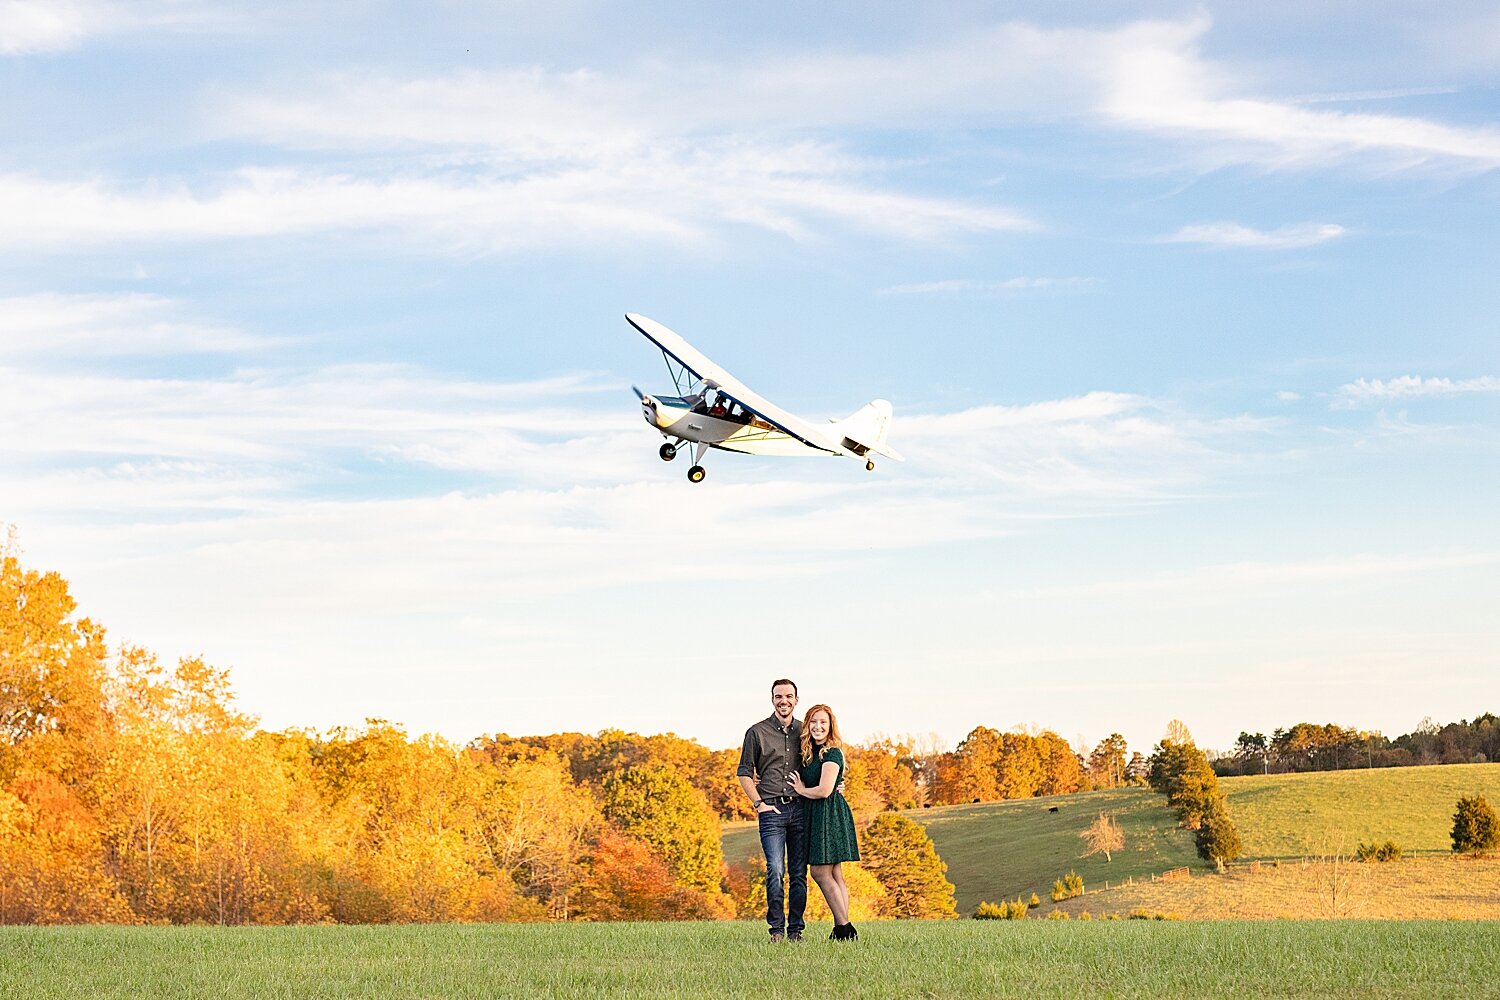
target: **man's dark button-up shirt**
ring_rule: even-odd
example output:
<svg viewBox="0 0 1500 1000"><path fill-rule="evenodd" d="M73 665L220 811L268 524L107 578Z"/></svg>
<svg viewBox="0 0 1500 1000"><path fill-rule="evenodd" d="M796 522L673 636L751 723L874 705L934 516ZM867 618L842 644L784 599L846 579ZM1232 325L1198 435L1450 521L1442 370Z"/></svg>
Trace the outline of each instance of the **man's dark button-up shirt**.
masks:
<svg viewBox="0 0 1500 1000"><path fill-rule="evenodd" d="M755 777L757 790L763 799L774 799L795 794L792 790L791 775L797 770L800 757L800 743L801 725L794 717L784 729L774 715L753 725L746 731L737 775Z"/></svg>

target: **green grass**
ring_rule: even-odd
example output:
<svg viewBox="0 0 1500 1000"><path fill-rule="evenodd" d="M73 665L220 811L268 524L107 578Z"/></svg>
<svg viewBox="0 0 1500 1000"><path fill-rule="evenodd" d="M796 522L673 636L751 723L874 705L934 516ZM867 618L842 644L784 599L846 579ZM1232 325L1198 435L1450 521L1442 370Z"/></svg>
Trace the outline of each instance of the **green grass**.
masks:
<svg viewBox="0 0 1500 1000"><path fill-rule="evenodd" d="M1201 868L1206 864L1197 857L1192 832L1177 829L1175 814L1165 806L1163 797L1142 787L1060 796L914 810L905 814L924 825L948 868L960 914L971 915L980 901L996 902L1035 892L1045 902L1054 881L1075 869L1090 887L1142 877L1185 865ZM1085 845L1079 834L1096 819L1100 811L1114 814L1125 835L1125 847L1107 862L1102 855L1082 859ZM761 853L755 826L726 829L724 845L726 859L732 862Z"/></svg>
<svg viewBox="0 0 1500 1000"><path fill-rule="evenodd" d="M863 926L861 940L848 946L815 939L801 945L769 945L760 929L741 923L255 928L0 928L0 998L257 998L583 997L678 998L721 997L1001 998L1144 997L1472 998L1498 995L1493 971L1500 963L1500 923L1396 922L999 922L876 922Z"/></svg>
<svg viewBox="0 0 1500 1000"><path fill-rule="evenodd" d="M1246 858L1290 858L1333 853L1342 838L1344 853L1351 852L1358 843L1394 840L1407 853L1451 851L1450 831L1457 798L1479 792L1500 810L1500 764L1467 764L1226 778L1221 780L1243 840Z"/></svg>
<svg viewBox="0 0 1500 1000"><path fill-rule="evenodd" d="M1142 787L1053 797L916 810L906 813L925 826L948 867L960 914L970 915L981 900L996 902L1035 892L1046 902L1052 882L1070 869L1078 871L1090 889L1185 866L1204 872L1208 866L1197 857L1192 833L1179 829L1162 796ZM1453 810L1458 797L1479 792L1500 809L1500 763L1251 776L1221 779L1244 843L1244 859L1302 858L1352 852L1359 842L1394 840L1409 854L1449 853ZM1107 863L1102 856L1082 859L1084 845L1078 835L1102 811L1114 813L1125 834L1125 848ZM755 826L746 823L725 829L725 858L731 861L760 855Z"/></svg>
<svg viewBox="0 0 1500 1000"><path fill-rule="evenodd" d="M949 869L948 877L955 885L959 913L970 916L981 900L995 902L1035 893L1046 902L1053 883L1071 869L1078 872L1088 887L1143 877L1181 866L1203 867L1204 863L1197 857L1192 833L1178 828L1174 813L1165 806L1163 797L1146 789L1130 788L1063 796L923 810L907 814L923 823ZM1125 846L1107 862L1103 855L1082 858L1086 846L1079 834L1095 821L1101 811L1113 814L1125 835Z"/></svg>

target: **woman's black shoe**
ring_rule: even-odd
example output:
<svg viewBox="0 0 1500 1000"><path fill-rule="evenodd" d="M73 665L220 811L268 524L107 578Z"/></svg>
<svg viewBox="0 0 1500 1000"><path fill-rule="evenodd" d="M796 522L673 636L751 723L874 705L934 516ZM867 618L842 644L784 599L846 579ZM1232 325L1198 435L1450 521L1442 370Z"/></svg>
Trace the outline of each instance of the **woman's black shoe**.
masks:
<svg viewBox="0 0 1500 1000"><path fill-rule="evenodd" d="M852 923L840 925L836 924L830 936L830 940L844 941L857 939L857 931Z"/></svg>

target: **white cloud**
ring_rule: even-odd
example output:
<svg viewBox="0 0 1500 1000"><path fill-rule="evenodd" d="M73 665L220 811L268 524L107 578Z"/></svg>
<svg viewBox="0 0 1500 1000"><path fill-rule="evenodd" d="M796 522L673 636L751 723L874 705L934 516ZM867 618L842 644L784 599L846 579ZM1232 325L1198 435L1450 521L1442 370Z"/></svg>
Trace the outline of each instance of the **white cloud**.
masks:
<svg viewBox="0 0 1500 1000"><path fill-rule="evenodd" d="M1291 249L1313 246L1342 237L1347 231L1337 224L1307 224L1288 226L1272 231L1259 230L1233 223L1215 223L1185 226L1161 241L1171 243L1187 243L1211 246L1260 249Z"/></svg>
<svg viewBox="0 0 1500 1000"><path fill-rule="evenodd" d="M11 55L64 50L76 47L89 32L90 24L97 17L98 4L66 0L0 0L0 54Z"/></svg>
<svg viewBox="0 0 1500 1000"><path fill-rule="evenodd" d="M1076 290L1091 287L1094 279L1079 277L1054 278L1050 277L1017 277L997 280L951 279L893 285L879 290L880 295L946 294L1002 294L1032 291Z"/></svg>
<svg viewBox="0 0 1500 1000"><path fill-rule="evenodd" d="M1143 396L1095 391L1080 397L1018 406L981 405L956 413L899 417L892 433L913 463L957 485L993 493L1020 504L1045 497L1054 510L1060 502L1091 506L1179 499L1197 492L1235 455L1258 448L1256 441L1276 426L1273 422L1242 418L1202 420L1174 412Z"/></svg>
<svg viewBox="0 0 1500 1000"><path fill-rule="evenodd" d="M1367 403L1379 403L1424 397L1479 393L1500 392L1500 377L1484 376L1456 380L1444 377L1403 376L1387 380L1361 378L1338 388L1334 406L1350 408Z"/></svg>
<svg viewBox="0 0 1500 1000"><path fill-rule="evenodd" d="M279 341L250 335L232 328L190 321L180 315L186 311L182 304L151 294L118 295L41 293L32 295L0 299L0 357L54 355L66 358L181 353L230 352L262 349Z"/></svg>
<svg viewBox="0 0 1500 1000"><path fill-rule="evenodd" d="M0 213L12 223L0 231L0 246L57 248L137 241L189 241L369 230L394 232L425 241L428 247L465 252L602 242L636 245L642 240L692 246L710 242L725 226L745 226L811 239L830 224L906 239L939 240L963 233L1026 228L1028 222L1007 211L949 200L899 194L823 173L815 158L735 146L718 150L655 149L618 162L601 162L582 168L541 167L525 177L498 176L484 171L375 178L262 169L237 171L208 191L158 184L130 186L99 181L64 182L17 175L0 176Z"/></svg>
<svg viewBox="0 0 1500 1000"><path fill-rule="evenodd" d="M18 55L76 50L91 38L104 35L169 28L199 27L227 23L231 16L228 9L218 9L195 0L126 0L122 2L107 0L0 0L0 55Z"/></svg>
<svg viewBox="0 0 1500 1000"><path fill-rule="evenodd" d="M520 68L406 79L377 74L331 74L302 94L238 95L215 113L216 127L234 136L315 148L441 148L479 150L521 163L538 159L595 160L675 138L734 135L767 137L812 129L974 127L1061 117L1211 144L1211 155L1229 162L1317 166L1361 156L1377 156L1388 166L1443 159L1484 168L1500 163L1500 129L1449 125L1420 118L1308 109L1305 96L1259 97L1249 76L1204 57L1199 49L1213 29L1208 15L1173 21L1138 21L1107 29L1053 28L1017 22L978 28L947 39L872 52L827 45L812 51L759 55L743 64L643 59L617 70Z"/></svg>
<svg viewBox="0 0 1500 1000"><path fill-rule="evenodd" d="M1079 599L1136 595L1175 605L1196 605L1242 600L1254 594L1275 593L1298 587L1321 587L1331 584L1378 583L1389 578L1500 565L1500 553L1488 552L1428 554L1367 554L1301 562L1277 563L1250 562L1205 566L1188 571L1082 585L1044 588L1007 593L1004 599Z"/></svg>
<svg viewBox="0 0 1500 1000"><path fill-rule="evenodd" d="M1480 170L1500 165L1500 130L1490 127L1461 127L1413 117L1312 110L1297 106L1295 99L1279 100L1236 93L1247 88L1230 71L1203 58L1197 48L1211 27L1207 17L1176 23L1138 23L1120 31L1114 51L1099 51L1104 87L1098 110L1120 127L1170 134L1214 145L1209 154L1226 162L1251 162L1280 167L1317 167L1373 157L1383 165L1398 167L1443 162Z"/></svg>

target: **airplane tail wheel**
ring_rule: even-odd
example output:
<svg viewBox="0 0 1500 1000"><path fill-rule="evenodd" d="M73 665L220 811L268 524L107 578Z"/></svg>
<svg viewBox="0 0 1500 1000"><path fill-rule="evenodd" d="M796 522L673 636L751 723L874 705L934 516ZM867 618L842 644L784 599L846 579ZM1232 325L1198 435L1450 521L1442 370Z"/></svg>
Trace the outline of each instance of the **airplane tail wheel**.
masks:
<svg viewBox="0 0 1500 1000"><path fill-rule="evenodd" d="M705 470L702 466L696 465L689 469L688 473L688 477L691 482L696 483L701 482L704 478L706 474Z"/></svg>
<svg viewBox="0 0 1500 1000"><path fill-rule="evenodd" d="M875 465L873 460L867 460L866 467L867 471L874 471Z"/></svg>
<svg viewBox="0 0 1500 1000"><path fill-rule="evenodd" d="M662 460L670 462L676 457L677 450L673 444L666 442L659 448L659 455Z"/></svg>

